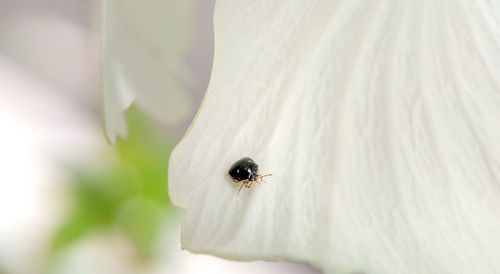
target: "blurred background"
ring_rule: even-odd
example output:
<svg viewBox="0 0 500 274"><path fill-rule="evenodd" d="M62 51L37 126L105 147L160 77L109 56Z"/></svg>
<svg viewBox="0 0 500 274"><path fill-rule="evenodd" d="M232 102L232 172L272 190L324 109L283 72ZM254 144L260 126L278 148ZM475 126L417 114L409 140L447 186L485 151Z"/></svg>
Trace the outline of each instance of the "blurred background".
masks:
<svg viewBox="0 0 500 274"><path fill-rule="evenodd" d="M175 88L182 100L176 101L187 113L174 119L162 119L146 110L147 100L136 99L122 114L126 117L126 137L116 139L112 146L107 141L104 123L100 54L102 45L101 34L102 2L97 0L0 0L0 185L0 274L37 273L305 273L320 273L304 264L260 262L245 263L228 261L210 256L193 254L181 250L179 240L181 212L169 203L167 188L167 169L170 152L188 127L202 99L209 77L213 52L212 16L214 0L194 1L183 11L190 14L192 23L183 25L186 29L177 31L193 34L183 47L182 56L177 56L183 67L182 78ZM171 0L179 5L184 2Z"/></svg>

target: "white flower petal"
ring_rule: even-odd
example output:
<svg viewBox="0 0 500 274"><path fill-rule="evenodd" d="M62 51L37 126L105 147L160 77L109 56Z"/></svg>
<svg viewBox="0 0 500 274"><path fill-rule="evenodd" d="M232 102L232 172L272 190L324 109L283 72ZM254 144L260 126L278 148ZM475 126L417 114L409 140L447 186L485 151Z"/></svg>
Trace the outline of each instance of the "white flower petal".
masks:
<svg viewBox="0 0 500 274"><path fill-rule="evenodd" d="M197 81L195 75L181 60L188 49L194 28L190 25L194 19L194 0L180 1L147 0L139 1L104 0L103 66L103 83L105 111L105 119L107 134L110 141L114 141L116 135L124 135L126 131L126 125L123 110L127 108L133 100L144 110L157 119L166 123L178 123L186 119L192 107L186 89L188 85L193 85L192 81Z"/></svg>
<svg viewBox="0 0 500 274"><path fill-rule="evenodd" d="M195 252L209 253L233 259L283 259L306 260L330 273L345 273L356 271L371 273L500 273L500 78L500 5L498 1L347 1L319 0L309 1L222 0L217 2L215 17L215 55L211 81L204 102L190 130L171 155L169 171L169 192L173 202L186 210L182 230L182 247ZM243 156L250 156L259 164L262 173L274 173L265 184L255 185L237 195L238 186L225 176L231 164Z"/></svg>

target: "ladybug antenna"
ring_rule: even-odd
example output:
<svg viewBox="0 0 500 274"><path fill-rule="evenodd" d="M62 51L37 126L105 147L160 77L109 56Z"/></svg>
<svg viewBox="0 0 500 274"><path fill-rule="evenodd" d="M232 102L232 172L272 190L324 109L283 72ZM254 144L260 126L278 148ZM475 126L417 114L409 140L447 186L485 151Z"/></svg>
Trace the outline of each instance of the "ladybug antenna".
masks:
<svg viewBox="0 0 500 274"><path fill-rule="evenodd" d="M260 175L259 173L259 177L260 181L263 181L264 176L265 177L272 176L272 174Z"/></svg>

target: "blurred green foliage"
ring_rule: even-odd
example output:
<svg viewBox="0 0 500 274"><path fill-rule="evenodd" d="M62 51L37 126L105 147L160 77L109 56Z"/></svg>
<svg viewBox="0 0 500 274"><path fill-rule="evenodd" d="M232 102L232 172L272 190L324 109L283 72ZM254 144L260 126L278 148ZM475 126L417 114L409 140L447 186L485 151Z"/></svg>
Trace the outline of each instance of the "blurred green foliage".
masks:
<svg viewBox="0 0 500 274"><path fill-rule="evenodd" d="M73 178L70 189L73 196L68 214L60 228L55 234L51 250L57 252L71 245L91 231L98 228L108 228L124 234L135 247L138 257L147 260L154 254L154 244L159 234L160 229L175 211L169 200L167 190L167 179L168 159L175 143L176 138L165 136L165 133L155 128L145 115L136 108L132 106L127 112L129 130L127 138L118 140L113 147L113 155L105 155L93 163L73 168ZM109 159L114 159L111 164Z"/></svg>

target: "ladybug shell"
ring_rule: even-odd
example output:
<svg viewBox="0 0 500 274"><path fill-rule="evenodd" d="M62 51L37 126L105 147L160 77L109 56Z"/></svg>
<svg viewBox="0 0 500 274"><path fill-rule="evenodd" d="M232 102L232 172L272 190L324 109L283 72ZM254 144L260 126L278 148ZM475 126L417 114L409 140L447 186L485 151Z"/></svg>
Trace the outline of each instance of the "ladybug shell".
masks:
<svg viewBox="0 0 500 274"><path fill-rule="evenodd" d="M230 168L228 172L230 176L234 179L238 181L247 180L253 181L257 180L258 175L258 166L252 159L248 157L244 157L233 164Z"/></svg>

